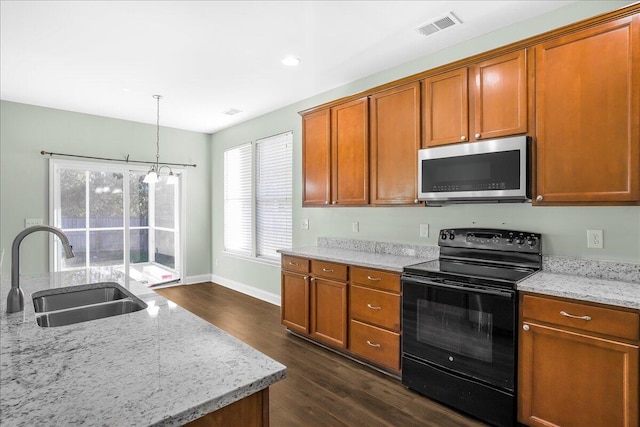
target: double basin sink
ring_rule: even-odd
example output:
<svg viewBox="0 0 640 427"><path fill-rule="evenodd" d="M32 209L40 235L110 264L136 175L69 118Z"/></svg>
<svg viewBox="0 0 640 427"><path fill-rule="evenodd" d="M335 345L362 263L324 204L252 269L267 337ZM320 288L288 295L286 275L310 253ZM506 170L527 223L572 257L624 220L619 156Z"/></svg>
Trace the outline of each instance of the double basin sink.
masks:
<svg viewBox="0 0 640 427"><path fill-rule="evenodd" d="M147 304L118 284L113 282L104 282L88 285L82 285L36 292L32 296L36 314L36 323L42 327L53 327L62 326L135 312L147 308Z"/></svg>

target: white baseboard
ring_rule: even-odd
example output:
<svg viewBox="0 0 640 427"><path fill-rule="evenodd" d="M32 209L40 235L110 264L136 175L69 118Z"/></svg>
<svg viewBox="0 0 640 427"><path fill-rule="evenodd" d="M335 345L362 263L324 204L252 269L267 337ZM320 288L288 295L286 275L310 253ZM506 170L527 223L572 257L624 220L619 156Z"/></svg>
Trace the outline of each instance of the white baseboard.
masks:
<svg viewBox="0 0 640 427"><path fill-rule="evenodd" d="M185 284L189 285L191 284L207 282L211 281L211 274L202 274L204 275L190 276L186 277L182 284Z"/></svg>
<svg viewBox="0 0 640 427"><path fill-rule="evenodd" d="M208 276L206 281L210 281L228 288L242 293L259 299L277 306L281 306L281 296L276 294L259 289L236 281L212 274ZM189 283L197 283L193 282L189 281Z"/></svg>

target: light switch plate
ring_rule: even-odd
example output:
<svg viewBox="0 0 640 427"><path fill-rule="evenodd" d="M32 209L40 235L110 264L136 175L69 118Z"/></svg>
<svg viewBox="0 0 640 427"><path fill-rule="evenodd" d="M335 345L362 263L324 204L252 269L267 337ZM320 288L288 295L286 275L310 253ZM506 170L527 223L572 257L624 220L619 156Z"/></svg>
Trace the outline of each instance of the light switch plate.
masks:
<svg viewBox="0 0 640 427"><path fill-rule="evenodd" d="M26 218L25 221L25 228L28 228L33 226L42 225L43 223L41 218Z"/></svg>
<svg viewBox="0 0 640 427"><path fill-rule="evenodd" d="M420 224L420 237L426 238L429 237L429 224Z"/></svg>
<svg viewBox="0 0 640 427"><path fill-rule="evenodd" d="M359 232L359 223L357 221L352 223L352 231L356 233Z"/></svg>
<svg viewBox="0 0 640 427"><path fill-rule="evenodd" d="M308 219L304 219L302 220L301 229L304 230L308 230L309 228L309 221Z"/></svg>

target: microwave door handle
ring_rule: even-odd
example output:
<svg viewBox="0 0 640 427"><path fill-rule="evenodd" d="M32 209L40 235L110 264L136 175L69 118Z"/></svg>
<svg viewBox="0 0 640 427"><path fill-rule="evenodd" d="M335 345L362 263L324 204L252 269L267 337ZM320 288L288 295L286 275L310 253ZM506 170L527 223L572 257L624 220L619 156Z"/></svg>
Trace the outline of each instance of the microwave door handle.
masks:
<svg viewBox="0 0 640 427"><path fill-rule="evenodd" d="M417 284L433 286L433 287L440 288L464 291L465 292L482 294L496 296L506 298L513 299L515 292L511 291L504 291L493 289L472 288L463 285L459 285L448 283L437 283L427 279L417 278L413 276L412 277L403 279L403 281L416 283Z"/></svg>

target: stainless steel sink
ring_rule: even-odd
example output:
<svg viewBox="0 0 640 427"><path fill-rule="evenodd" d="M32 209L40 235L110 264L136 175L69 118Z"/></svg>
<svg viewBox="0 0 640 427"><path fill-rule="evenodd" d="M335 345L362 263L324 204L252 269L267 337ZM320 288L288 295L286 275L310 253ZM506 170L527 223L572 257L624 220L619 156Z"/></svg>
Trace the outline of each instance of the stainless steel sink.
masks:
<svg viewBox="0 0 640 427"><path fill-rule="evenodd" d="M147 304L118 284L113 282L100 283L48 290L34 293L32 297L36 313L36 323L42 327L50 327L61 326L139 311L146 308Z"/></svg>

